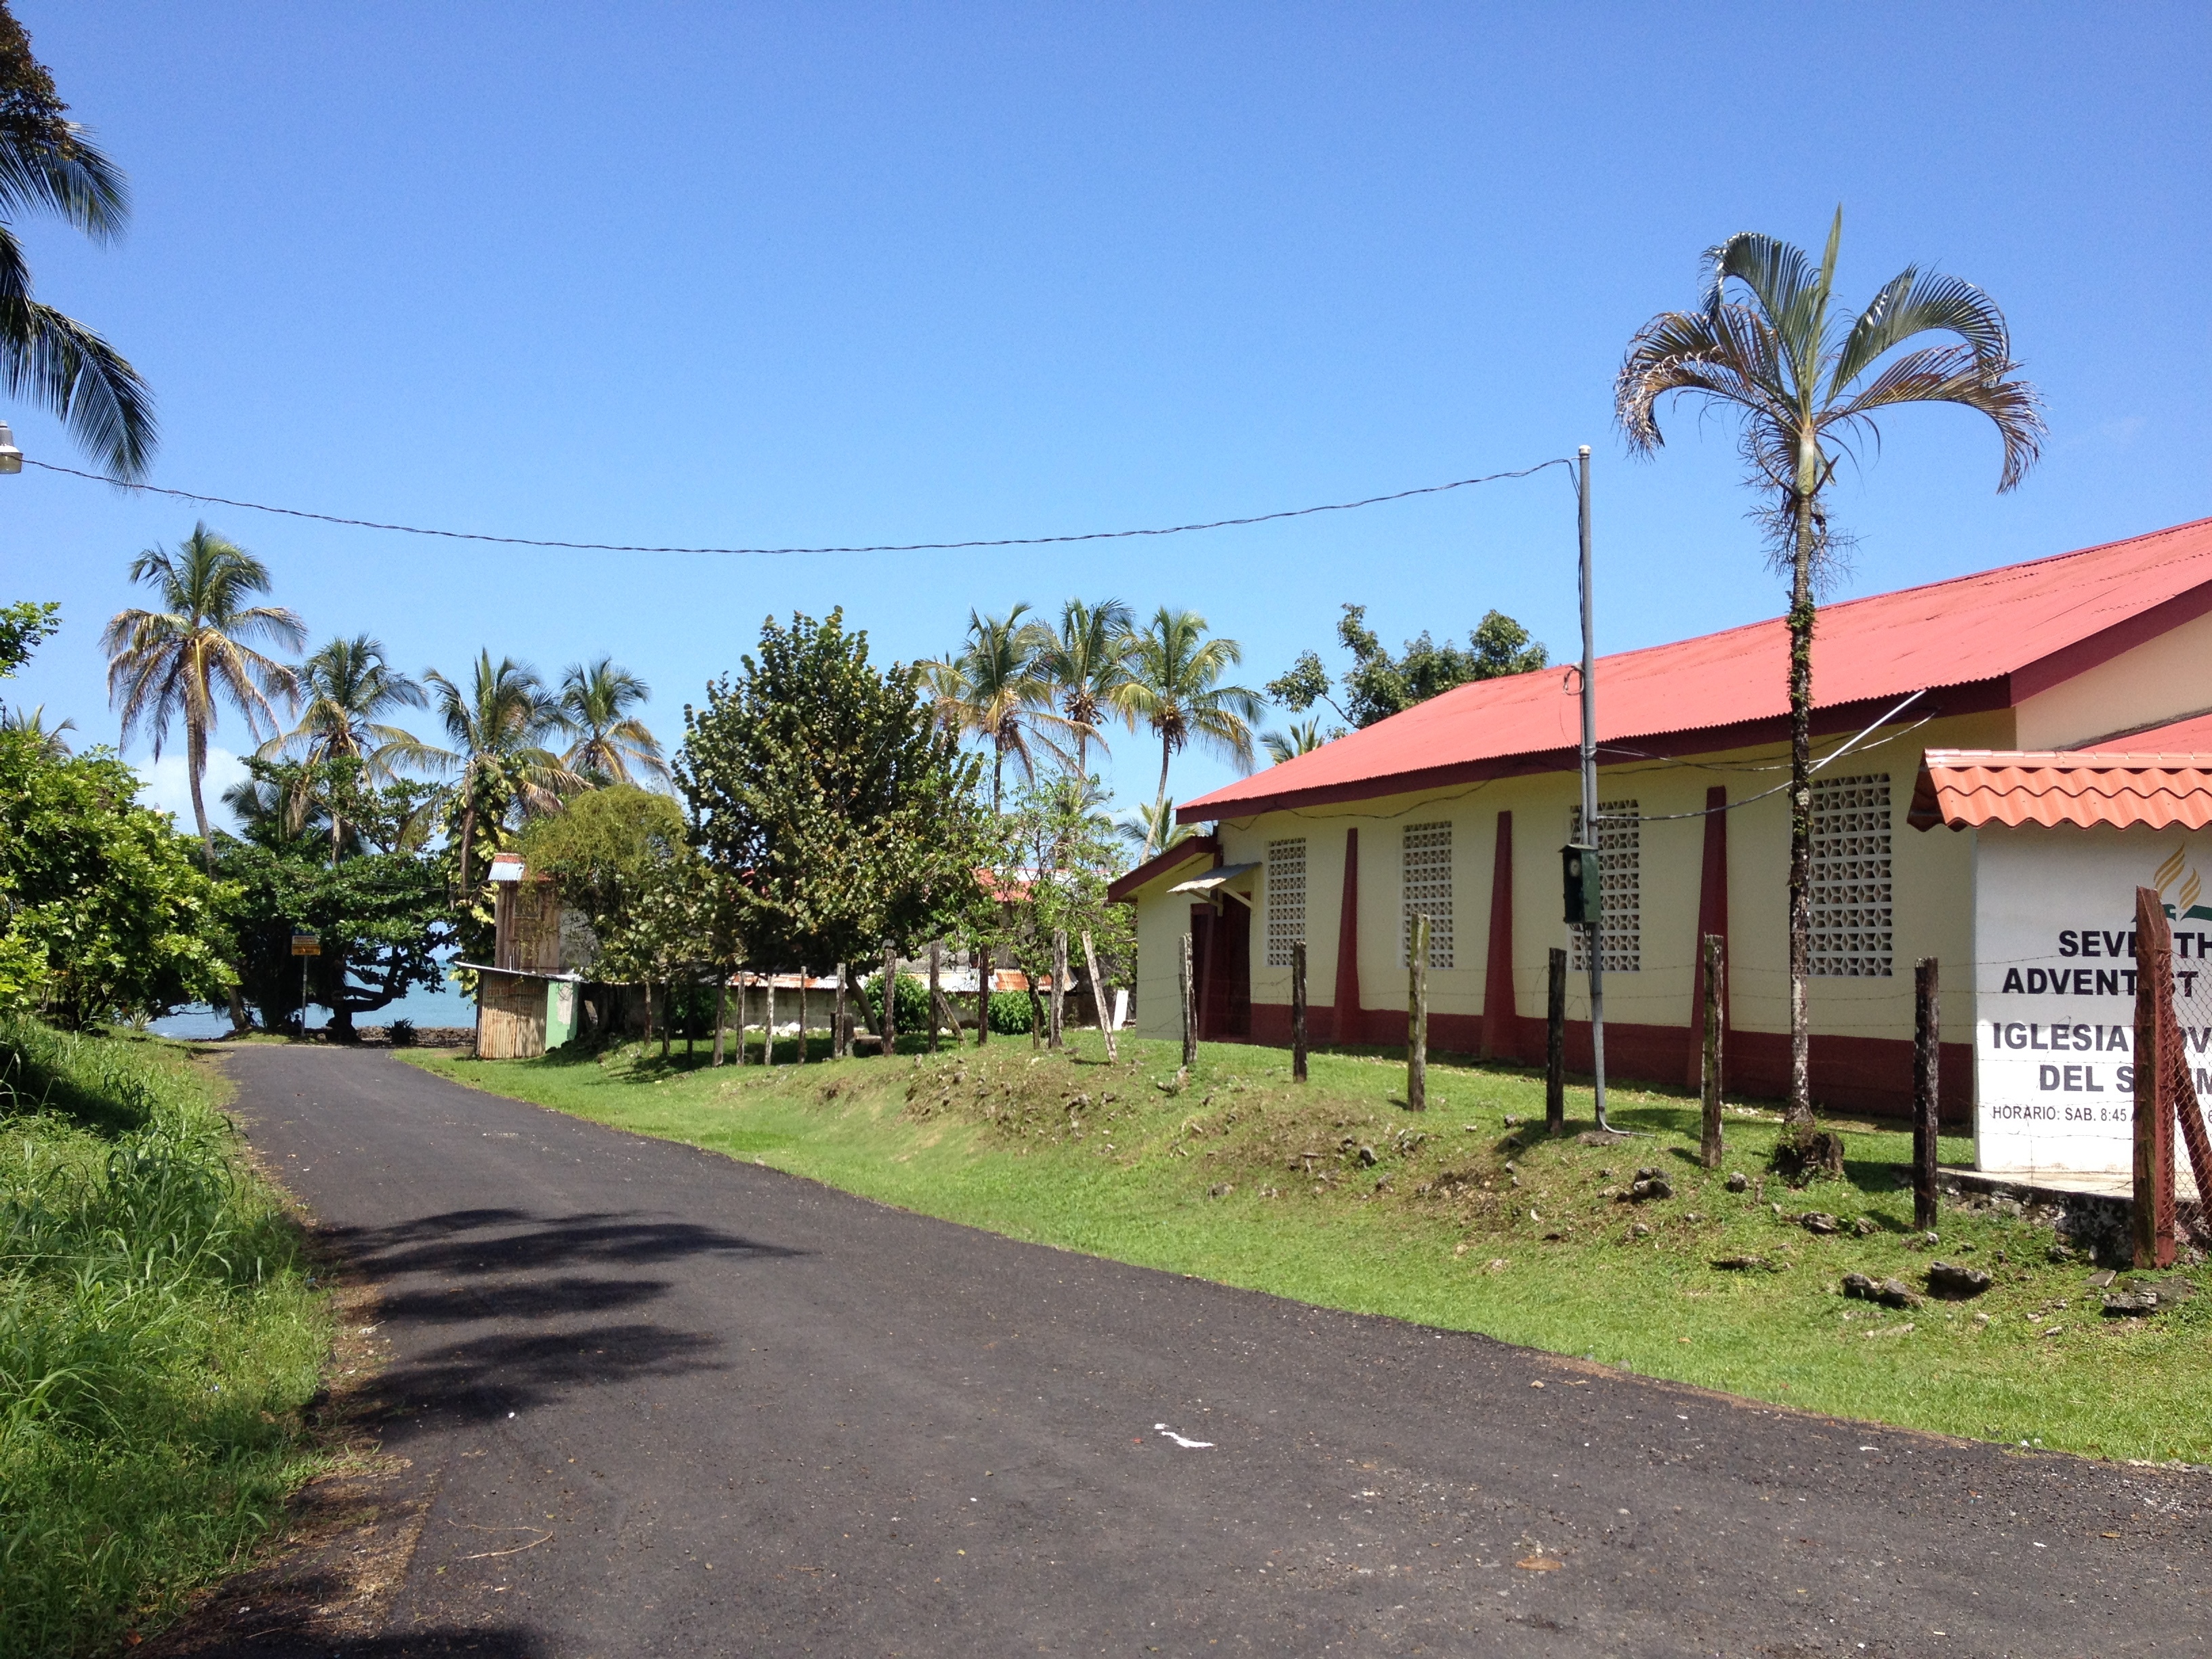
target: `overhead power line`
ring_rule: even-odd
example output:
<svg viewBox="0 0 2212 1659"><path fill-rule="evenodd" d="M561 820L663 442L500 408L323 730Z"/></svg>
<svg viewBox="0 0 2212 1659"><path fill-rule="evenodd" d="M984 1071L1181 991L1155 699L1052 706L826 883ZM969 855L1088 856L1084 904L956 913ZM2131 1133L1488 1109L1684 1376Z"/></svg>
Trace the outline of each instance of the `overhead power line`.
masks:
<svg viewBox="0 0 2212 1659"><path fill-rule="evenodd" d="M518 537L380 522L126 482L25 457L22 465L130 491L204 505L226 507L344 526L417 536L512 546L659 555L723 555L769 556L911 552L1037 546L1173 535L1251 526L1323 514L1344 512L1500 481L1527 477L1552 467L1574 465L1566 457L1547 459L1528 467L1416 488L1360 499L1233 518L1157 527L1052 535L852 546L773 547L647 546Z"/></svg>

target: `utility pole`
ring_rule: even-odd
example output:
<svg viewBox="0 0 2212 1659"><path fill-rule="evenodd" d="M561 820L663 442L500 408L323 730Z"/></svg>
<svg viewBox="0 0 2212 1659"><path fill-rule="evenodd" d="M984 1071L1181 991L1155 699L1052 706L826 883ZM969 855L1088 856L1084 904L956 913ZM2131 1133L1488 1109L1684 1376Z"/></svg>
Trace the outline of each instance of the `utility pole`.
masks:
<svg viewBox="0 0 2212 1659"><path fill-rule="evenodd" d="M1590 447L1580 446L1577 474L1580 599L1583 653L1581 662L1581 789L1583 840L1594 850L1602 846L1596 791L1596 747L1594 675L1594 614L1590 464ZM1610 1129L1607 1116L1601 945L1601 912L1593 912L1585 921L1588 957L1595 1121L1601 1130Z"/></svg>

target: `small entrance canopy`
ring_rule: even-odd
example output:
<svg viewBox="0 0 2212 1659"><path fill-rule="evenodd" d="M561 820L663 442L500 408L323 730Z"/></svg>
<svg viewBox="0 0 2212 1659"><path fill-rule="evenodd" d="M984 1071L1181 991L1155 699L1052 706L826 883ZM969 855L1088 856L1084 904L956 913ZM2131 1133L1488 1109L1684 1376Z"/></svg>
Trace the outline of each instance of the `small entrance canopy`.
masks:
<svg viewBox="0 0 2212 1659"><path fill-rule="evenodd" d="M2069 751L1926 750L1907 821L1917 830L2025 824L2201 829L2212 827L2212 715L2197 717Z"/></svg>
<svg viewBox="0 0 2212 1659"><path fill-rule="evenodd" d="M1249 907L1252 902L1248 893L1233 890L1229 884L1249 875L1261 867L1257 861L1214 868L1199 876L1171 886L1168 890L1170 894L1190 893L1210 898L1223 894L1237 899Z"/></svg>

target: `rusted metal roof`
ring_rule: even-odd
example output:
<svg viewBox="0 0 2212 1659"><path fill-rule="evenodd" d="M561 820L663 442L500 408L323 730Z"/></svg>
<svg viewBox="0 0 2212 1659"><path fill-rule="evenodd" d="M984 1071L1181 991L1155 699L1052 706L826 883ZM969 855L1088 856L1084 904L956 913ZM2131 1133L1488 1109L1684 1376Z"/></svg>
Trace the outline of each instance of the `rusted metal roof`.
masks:
<svg viewBox="0 0 2212 1659"><path fill-rule="evenodd" d="M2005 708L2212 610L2212 519L2101 546L1822 608L1814 649L1817 730L1856 730L1908 693L1935 690L1911 714ZM1349 800L1573 766L1580 729L1574 671L1559 666L1462 686L1397 715L1181 805L1181 822L1237 819L1286 807ZM1601 759L1764 743L1786 735L1788 632L1778 618L1694 639L1600 659L1595 677Z"/></svg>

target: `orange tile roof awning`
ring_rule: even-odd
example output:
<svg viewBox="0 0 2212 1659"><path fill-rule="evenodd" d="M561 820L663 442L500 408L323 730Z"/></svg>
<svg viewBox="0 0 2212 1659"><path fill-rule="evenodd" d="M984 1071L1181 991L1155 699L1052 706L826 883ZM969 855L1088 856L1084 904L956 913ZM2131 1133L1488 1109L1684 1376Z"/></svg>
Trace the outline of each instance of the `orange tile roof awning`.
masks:
<svg viewBox="0 0 2212 1659"><path fill-rule="evenodd" d="M2142 753L2112 750L2092 751L1990 751L1930 750L1924 756L1907 821L1916 829L1963 829L1990 824L2205 830L2212 825L2212 753Z"/></svg>
<svg viewBox="0 0 2212 1659"><path fill-rule="evenodd" d="M2005 708L2212 610L2212 519L2094 548L1822 608L1814 644L1815 731L1856 730L1909 692L1932 692L1912 715ZM1242 819L1266 811L1432 788L1493 777L1572 768L1580 730L1574 675L1565 665L1460 686L1395 716L1180 805L1181 823ZM1691 640L1600 658L1595 678L1600 759L1765 743L1787 736L1787 625L1776 618Z"/></svg>

